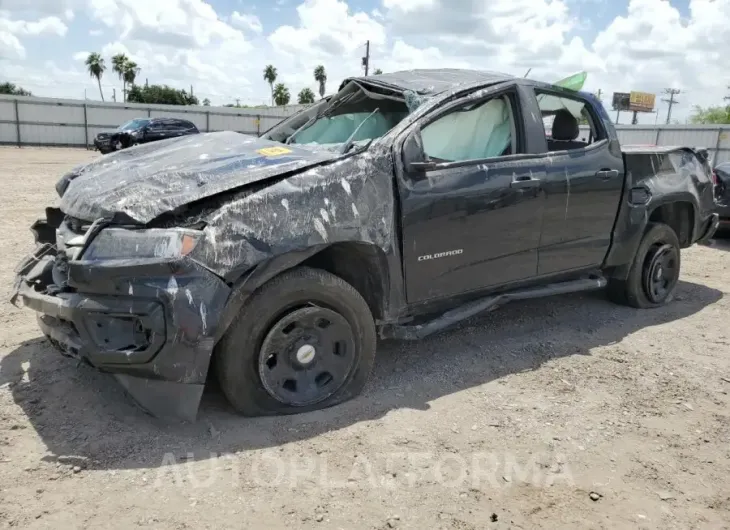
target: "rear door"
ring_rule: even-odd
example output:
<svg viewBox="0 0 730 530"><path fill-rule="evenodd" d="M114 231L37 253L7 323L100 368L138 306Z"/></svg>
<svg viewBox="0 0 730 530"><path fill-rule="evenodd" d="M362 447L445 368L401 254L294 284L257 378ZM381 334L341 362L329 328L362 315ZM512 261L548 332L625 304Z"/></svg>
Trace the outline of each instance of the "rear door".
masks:
<svg viewBox="0 0 730 530"><path fill-rule="evenodd" d="M148 124L145 129L145 133L144 137L145 141L154 141L159 140L166 137L165 134L166 129L163 120L155 119Z"/></svg>
<svg viewBox="0 0 730 530"><path fill-rule="evenodd" d="M588 99L573 91L535 89L536 102L542 116L546 134L544 150L548 155L546 159L546 174L544 186L546 198L540 244L538 274L545 275L601 265L608 251L622 193L624 178L624 163L617 140L610 137L602 116Z"/></svg>
<svg viewBox="0 0 730 530"><path fill-rule="evenodd" d="M537 253L545 197L541 192L541 183L544 176L544 155L525 155L523 127L517 89L506 89L478 100L463 98L428 116L419 124L423 149L432 165L422 170L407 171L399 178L402 218L402 243L408 303L441 298L531 278L537 274Z"/></svg>

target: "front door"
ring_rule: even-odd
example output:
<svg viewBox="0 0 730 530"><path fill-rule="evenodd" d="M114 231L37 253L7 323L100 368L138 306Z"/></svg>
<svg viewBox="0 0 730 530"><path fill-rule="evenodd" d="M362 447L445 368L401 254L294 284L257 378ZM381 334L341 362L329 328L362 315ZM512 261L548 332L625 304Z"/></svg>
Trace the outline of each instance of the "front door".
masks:
<svg viewBox="0 0 730 530"><path fill-rule="evenodd" d="M460 104L423 126L421 132L423 148L433 166L418 173L407 174L400 181L402 217L402 243L408 303L414 303L446 297L534 277L537 273L537 255L545 196L541 192L545 159L520 154L522 142L516 131L523 130L515 124L517 94L508 91L485 100Z"/></svg>

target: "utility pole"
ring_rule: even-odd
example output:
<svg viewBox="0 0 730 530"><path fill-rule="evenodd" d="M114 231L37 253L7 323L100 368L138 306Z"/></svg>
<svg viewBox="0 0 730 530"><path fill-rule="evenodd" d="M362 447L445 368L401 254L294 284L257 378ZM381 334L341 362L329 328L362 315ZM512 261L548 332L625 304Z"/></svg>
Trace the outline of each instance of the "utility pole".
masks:
<svg viewBox="0 0 730 530"><path fill-rule="evenodd" d="M727 101L728 100L730 100L730 96L725 96L723 99ZM730 89L730 85L726 88L728 88L729 91Z"/></svg>
<svg viewBox="0 0 730 530"><path fill-rule="evenodd" d="M370 51L370 44L369 39L366 43L366 54L362 59L362 64L364 67L365 72L365 76L368 76L369 69Z"/></svg>
<svg viewBox="0 0 730 530"><path fill-rule="evenodd" d="M117 89L113 88L113 101L116 102L116 90Z"/></svg>
<svg viewBox="0 0 730 530"><path fill-rule="evenodd" d="M669 99L664 98L663 101L668 103L668 109L667 113L666 124L670 123L672 109L673 105L679 103L679 102L674 99L674 96L680 93L679 89L668 88L663 91L669 95Z"/></svg>
<svg viewBox="0 0 730 530"><path fill-rule="evenodd" d="M597 99L600 101L602 101L602 90L599 88L595 94Z"/></svg>
<svg viewBox="0 0 730 530"><path fill-rule="evenodd" d="M193 90L193 86L191 83L190 88L190 96L193 97L194 95Z"/></svg>

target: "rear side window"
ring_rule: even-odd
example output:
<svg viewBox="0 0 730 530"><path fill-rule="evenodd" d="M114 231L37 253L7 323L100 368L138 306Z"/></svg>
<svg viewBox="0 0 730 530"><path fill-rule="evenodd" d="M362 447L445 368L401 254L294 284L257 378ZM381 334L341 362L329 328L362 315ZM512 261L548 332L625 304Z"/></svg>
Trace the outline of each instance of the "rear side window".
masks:
<svg viewBox="0 0 730 530"><path fill-rule="evenodd" d="M548 151L552 152L585 148L594 143L605 138L605 135L600 127L587 102L579 98L566 97L565 95L536 90L535 92L538 104L540 109L547 142Z"/></svg>
<svg viewBox="0 0 730 530"><path fill-rule="evenodd" d="M516 153L516 141L514 116L511 100L508 96L500 96L483 102L471 103L453 111L425 126L421 131L424 150L428 157L436 161L462 161L487 159Z"/></svg>

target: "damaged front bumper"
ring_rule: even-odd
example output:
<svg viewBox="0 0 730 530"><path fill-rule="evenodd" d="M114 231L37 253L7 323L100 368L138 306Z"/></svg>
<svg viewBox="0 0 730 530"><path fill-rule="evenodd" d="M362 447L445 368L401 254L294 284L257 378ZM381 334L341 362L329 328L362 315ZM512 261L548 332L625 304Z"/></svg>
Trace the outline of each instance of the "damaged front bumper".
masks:
<svg viewBox="0 0 730 530"><path fill-rule="evenodd" d="M155 416L195 420L219 327L219 320L230 294L228 285L207 269L187 258L154 262L131 259L110 264L102 261L66 260L53 244L41 243L18 267L12 303L21 302L38 313L39 326L50 342L65 355L79 359L115 377L141 406Z"/></svg>

